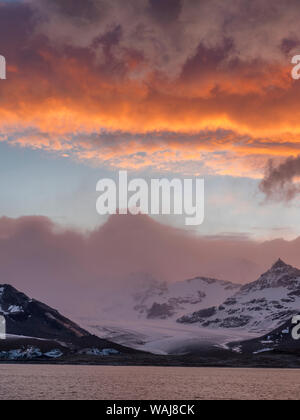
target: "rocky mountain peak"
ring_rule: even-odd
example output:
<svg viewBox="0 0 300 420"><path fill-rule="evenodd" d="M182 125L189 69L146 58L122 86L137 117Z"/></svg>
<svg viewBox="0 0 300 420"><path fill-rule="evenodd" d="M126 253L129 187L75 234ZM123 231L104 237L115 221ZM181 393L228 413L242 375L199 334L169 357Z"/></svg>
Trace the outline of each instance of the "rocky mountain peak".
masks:
<svg viewBox="0 0 300 420"><path fill-rule="evenodd" d="M280 258L272 265L271 270L279 270L291 268L291 266L287 264Z"/></svg>
<svg viewBox="0 0 300 420"><path fill-rule="evenodd" d="M266 288L288 287L289 288L297 287L297 290L300 286L300 270L292 266L287 264L279 258L269 270L260 276L259 279L242 287L243 292L255 289L260 290Z"/></svg>

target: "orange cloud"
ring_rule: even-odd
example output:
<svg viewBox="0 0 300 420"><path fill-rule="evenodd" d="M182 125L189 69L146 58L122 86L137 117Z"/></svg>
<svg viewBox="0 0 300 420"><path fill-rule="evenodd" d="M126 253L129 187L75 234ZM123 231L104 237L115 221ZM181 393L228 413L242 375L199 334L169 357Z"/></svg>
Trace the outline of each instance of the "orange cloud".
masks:
<svg viewBox="0 0 300 420"><path fill-rule="evenodd" d="M152 167L167 170L174 168L184 171L197 172L197 163L201 163L200 171L238 176L261 177L265 162L271 157L278 159L299 154L300 136L300 110L299 105L300 83L291 79L288 55L282 54L273 61L269 58L233 56L238 40L234 38L228 43L225 38L212 47L197 42L192 55L182 60L180 71L170 75L153 64L146 50L150 45L145 41L145 51L136 49L136 45L128 43L120 50L125 34L116 30L99 37L93 37L83 45L73 39L71 43L53 40L42 24L36 26L32 19L32 15L36 16L36 10L27 5L1 5L9 20L17 20L18 12L21 18L32 25L31 34L21 24L6 46L1 38L0 45L8 60L8 79L0 85L0 120L1 140L25 147L40 148L70 156L113 166L137 169ZM63 12L48 5L52 25L59 25L58 19L67 19ZM158 28L151 15L145 24ZM189 13L188 5L184 6L175 13ZM160 16L156 10L155 19Z"/></svg>

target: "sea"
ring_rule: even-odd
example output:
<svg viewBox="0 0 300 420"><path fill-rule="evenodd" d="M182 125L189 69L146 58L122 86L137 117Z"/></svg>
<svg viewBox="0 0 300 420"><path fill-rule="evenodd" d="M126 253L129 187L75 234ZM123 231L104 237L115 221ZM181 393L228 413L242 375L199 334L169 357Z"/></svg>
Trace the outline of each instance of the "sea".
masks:
<svg viewBox="0 0 300 420"><path fill-rule="evenodd" d="M127 400L246 400L300 399L300 370L272 369L254 369L178 367L79 366L61 365L7 365L0 365L0 400L108 400L112 401Z"/></svg>

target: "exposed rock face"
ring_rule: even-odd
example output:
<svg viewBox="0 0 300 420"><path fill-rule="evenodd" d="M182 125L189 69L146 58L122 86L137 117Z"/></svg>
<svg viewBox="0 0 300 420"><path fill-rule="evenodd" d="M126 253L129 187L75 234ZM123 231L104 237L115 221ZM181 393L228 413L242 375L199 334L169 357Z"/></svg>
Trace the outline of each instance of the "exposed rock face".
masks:
<svg viewBox="0 0 300 420"><path fill-rule="evenodd" d="M210 308L201 310L196 312L191 315L183 316L180 320L180 322L185 323L185 322L189 323L193 323L200 322L198 321L207 318L209 318L215 314L217 310L216 307L212 307Z"/></svg>
<svg viewBox="0 0 300 420"><path fill-rule="evenodd" d="M228 347L234 352L242 354L252 354L257 355L257 354L273 352L291 353L300 354L300 340L295 340L292 335L292 331L295 326L292 322L292 318L274 330L261 337L250 340L242 341L241 342L229 343Z"/></svg>
<svg viewBox="0 0 300 420"><path fill-rule="evenodd" d="M152 306L148 311L147 316L148 319L158 318L163 319L165 319L172 316L174 313L174 307L165 303L161 304L154 302Z"/></svg>
<svg viewBox="0 0 300 420"><path fill-rule="evenodd" d="M0 286L0 315L4 316L6 320L6 333L12 335L25 336L49 339L56 339L63 338L64 340L84 337L89 335L89 333L70 320L64 317L56 310L36 300L28 298L26 295L18 291L10 285Z"/></svg>

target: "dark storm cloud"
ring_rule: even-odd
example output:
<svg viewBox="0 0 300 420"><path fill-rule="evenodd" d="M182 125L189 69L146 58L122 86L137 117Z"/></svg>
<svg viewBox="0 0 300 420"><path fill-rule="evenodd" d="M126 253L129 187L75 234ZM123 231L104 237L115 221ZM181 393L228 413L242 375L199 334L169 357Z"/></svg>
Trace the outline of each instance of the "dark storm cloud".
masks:
<svg viewBox="0 0 300 420"><path fill-rule="evenodd" d="M163 23L167 23L175 21L180 15L182 8L182 1L180 0L149 0L150 8L152 15L159 21Z"/></svg>
<svg viewBox="0 0 300 420"><path fill-rule="evenodd" d="M291 157L275 168L272 161L270 161L267 168L266 174L264 178L260 184L260 190L266 195L267 199L278 201L290 201L300 194L300 186L297 182L295 178L300 177L300 156L296 157Z"/></svg>
<svg viewBox="0 0 300 420"><path fill-rule="evenodd" d="M223 47L225 41L230 41L233 48L227 53L226 58L250 61L257 59L276 61L285 59L287 54L292 54L299 45L299 37L298 24L300 16L300 10L295 0L287 0L284 4L278 0L273 1L271 7L268 0L226 0L149 0L127 0L125 5L124 0L25 0L33 6L42 22L38 29L53 41L60 42L67 42L75 46L90 47L95 39L104 36L118 26L123 29L119 47L113 53L119 58L124 58L124 51L143 52L148 65L153 68L168 72L169 75L179 74L187 60L195 55L200 44L207 48L217 49Z"/></svg>
<svg viewBox="0 0 300 420"><path fill-rule="evenodd" d="M97 21L101 16L101 10L103 14L103 12L106 8L105 2L101 0L39 0L45 5L43 6L47 8L70 19L79 20L89 22Z"/></svg>
<svg viewBox="0 0 300 420"><path fill-rule="evenodd" d="M32 8L29 5L16 3L4 3L4 4L0 2L0 43L2 50L2 54L7 44L9 46L13 44L15 48L16 47L20 48L26 41L30 36L34 27L34 20Z"/></svg>

